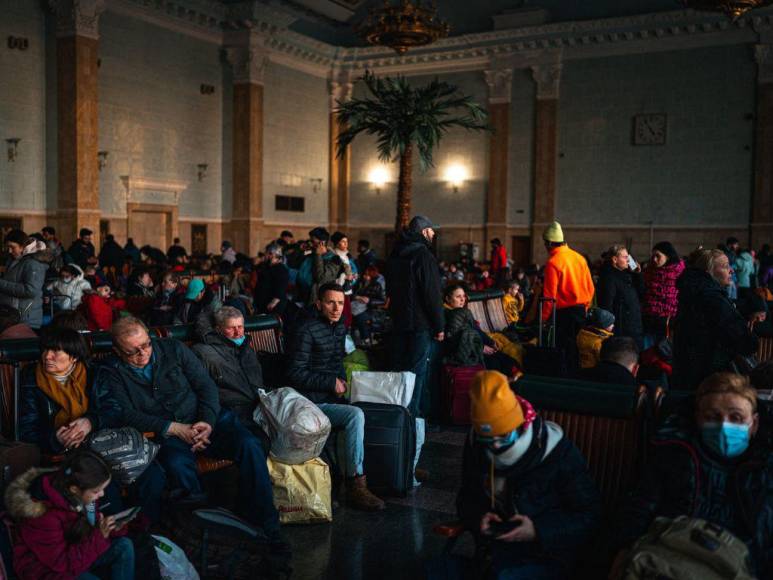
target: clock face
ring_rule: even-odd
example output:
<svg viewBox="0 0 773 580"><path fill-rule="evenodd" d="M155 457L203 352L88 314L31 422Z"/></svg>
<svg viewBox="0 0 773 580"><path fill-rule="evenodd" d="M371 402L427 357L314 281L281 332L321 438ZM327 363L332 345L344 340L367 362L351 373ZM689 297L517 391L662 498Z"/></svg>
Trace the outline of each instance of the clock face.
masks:
<svg viewBox="0 0 773 580"><path fill-rule="evenodd" d="M634 145L664 145L666 141L667 118L665 114L642 114L634 117L633 129L634 129L633 141Z"/></svg>

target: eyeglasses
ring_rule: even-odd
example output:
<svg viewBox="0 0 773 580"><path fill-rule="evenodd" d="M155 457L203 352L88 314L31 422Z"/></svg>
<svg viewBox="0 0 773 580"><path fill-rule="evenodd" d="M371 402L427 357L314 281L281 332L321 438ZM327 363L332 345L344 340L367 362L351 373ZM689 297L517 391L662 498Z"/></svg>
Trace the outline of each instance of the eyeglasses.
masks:
<svg viewBox="0 0 773 580"><path fill-rule="evenodd" d="M148 341L138 346L136 350L132 351L127 351L119 347L116 347L125 357L130 358L135 358L140 356L144 353L151 349L152 343L149 338Z"/></svg>

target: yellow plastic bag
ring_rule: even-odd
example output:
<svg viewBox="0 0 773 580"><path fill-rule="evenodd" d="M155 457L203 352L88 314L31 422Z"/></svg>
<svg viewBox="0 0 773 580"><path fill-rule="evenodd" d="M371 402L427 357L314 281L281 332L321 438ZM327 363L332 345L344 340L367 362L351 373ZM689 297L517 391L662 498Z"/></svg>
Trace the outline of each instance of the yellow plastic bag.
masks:
<svg viewBox="0 0 773 580"><path fill-rule="evenodd" d="M327 464L318 457L301 464L292 465L279 462L269 458L268 463L269 474L272 482L274 502L282 524L295 523L315 523L332 521L331 475Z"/></svg>

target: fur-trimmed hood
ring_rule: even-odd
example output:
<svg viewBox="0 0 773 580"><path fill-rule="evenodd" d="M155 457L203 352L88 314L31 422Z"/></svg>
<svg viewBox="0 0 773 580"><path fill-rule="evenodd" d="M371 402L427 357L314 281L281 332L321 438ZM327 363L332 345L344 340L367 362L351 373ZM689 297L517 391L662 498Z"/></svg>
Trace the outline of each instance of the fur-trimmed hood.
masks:
<svg viewBox="0 0 773 580"><path fill-rule="evenodd" d="M19 521L41 517L48 511L48 507L47 502L38 500L33 497L31 489L34 482L40 477L47 474L55 472L55 468L32 468L27 471L15 479L8 487L5 494L5 503L9 513L15 521Z"/></svg>

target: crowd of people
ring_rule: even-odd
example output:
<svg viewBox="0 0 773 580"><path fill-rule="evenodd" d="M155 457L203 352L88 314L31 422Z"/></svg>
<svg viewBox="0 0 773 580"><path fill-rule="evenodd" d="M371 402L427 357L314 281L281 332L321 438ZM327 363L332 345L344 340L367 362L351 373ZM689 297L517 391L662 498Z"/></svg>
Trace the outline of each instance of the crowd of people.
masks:
<svg viewBox="0 0 773 580"><path fill-rule="evenodd" d="M132 537L111 515L127 504L141 505L144 522L151 527L163 517L166 501L199 503L206 495L195 464L198 455L234 461L239 471L237 513L263 530L272 553L290 555L282 535L267 466L270 438L253 419L260 389L290 385L314 404L344 436L342 472L348 506L367 511L383 511L387 504L369 489L365 471L365 415L349 402L345 359L354 347L386 353L388 370L413 372L417 379L408 409L415 418L438 424L441 375L447 367L478 367L470 389L472 427L460 463L463 474L458 506L461 519L491 551L494 574L501 578L566 578L601 524L601 499L580 452L555 423L545 420L510 387L522 374L541 374L536 353L543 333L554 338L552 366L568 377L623 386L652 383L689 394L688 402L654 436L657 451L620 514L610 546L618 570L657 516L700 518L729 530L748 546L754 573L763 578L773 573L773 500L770 444L757 390L773 389L772 366L755 363L759 337L773 337L768 311L773 298L773 256L768 246L752 252L732 237L716 249L696 248L684 257L666 240L655 245L645 263L638 263L623 244L612 245L596 262L569 247L559 222L550 223L542 235L549 257L544 265L512 264L500 239L492 239L490 259L484 264L465 256L457 262L438 262L432 248L438 225L419 215L399 235L389 255L380 260L366 239L358 241L356 255L350 252L348 235L316 226L302 242L286 230L254 258L223 242L220 255L190 256L177 238L167 251L128 242L123 248L108 234L98 254L87 229L65 250L51 226L32 236L15 229L4 235L9 258L0 277L0 338L39 338L41 357L22 371L19 406L19 439L37 445L47 456L65 456L55 471L34 470L17 479L8 489L5 502L18 527L13 563L20 578L89 578L109 570L114 578L134 578ZM122 486L97 452L87 450L89 438L100 429L132 427L158 444L158 455L133 483ZM245 319L254 313L280 316L288 346L279 369L265 367L245 335ZM470 292L500 288L507 328L485 333L467 305ZM110 358L93 360L83 332L110 331L114 350ZM151 337L148 327L189 323L194 344ZM462 572L453 560L445 559L430 571L444 578ZM431 475L416 468L422 446L417 439L414 485ZM279 378L267 385L266 374Z"/></svg>

